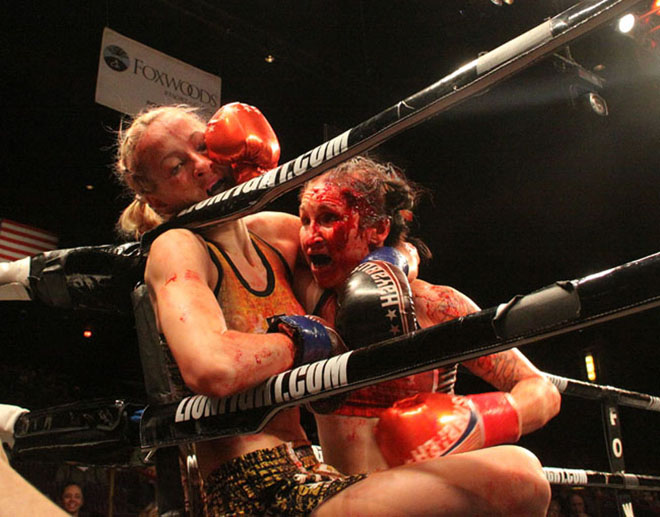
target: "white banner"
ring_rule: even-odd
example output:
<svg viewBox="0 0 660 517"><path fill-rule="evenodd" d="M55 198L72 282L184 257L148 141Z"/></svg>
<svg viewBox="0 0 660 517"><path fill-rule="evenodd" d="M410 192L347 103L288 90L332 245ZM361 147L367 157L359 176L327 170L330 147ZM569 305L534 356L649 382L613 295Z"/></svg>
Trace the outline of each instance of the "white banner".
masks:
<svg viewBox="0 0 660 517"><path fill-rule="evenodd" d="M134 115L144 108L153 105L186 104L200 107L207 119L220 107L221 78L203 71L119 34L106 27L104 28L97 77L96 102L126 114Z"/></svg>

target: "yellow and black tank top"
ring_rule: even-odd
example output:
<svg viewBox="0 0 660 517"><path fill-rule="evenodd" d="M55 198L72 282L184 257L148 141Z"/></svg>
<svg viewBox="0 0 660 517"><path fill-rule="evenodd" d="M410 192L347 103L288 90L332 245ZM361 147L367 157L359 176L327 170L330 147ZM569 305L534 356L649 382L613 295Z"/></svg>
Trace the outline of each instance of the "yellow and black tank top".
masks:
<svg viewBox="0 0 660 517"><path fill-rule="evenodd" d="M256 235L251 234L251 240L267 274L267 286L261 291L252 288L243 277L229 257L219 245L206 241L210 257L218 269L218 281L214 290L228 327L230 329L248 333L265 333L267 329L266 318L280 314L304 314L304 310L295 297L292 290L292 274L283 256L273 247ZM167 357L171 391L175 398L181 398L192 393L184 384L179 370L165 341L161 336L161 343Z"/></svg>

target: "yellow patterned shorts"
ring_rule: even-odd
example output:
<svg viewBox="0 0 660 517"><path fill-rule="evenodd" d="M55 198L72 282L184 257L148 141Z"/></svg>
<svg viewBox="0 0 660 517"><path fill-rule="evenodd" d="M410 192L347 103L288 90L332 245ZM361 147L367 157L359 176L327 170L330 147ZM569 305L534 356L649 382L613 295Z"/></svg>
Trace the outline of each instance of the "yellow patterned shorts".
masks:
<svg viewBox="0 0 660 517"><path fill-rule="evenodd" d="M205 484L209 515L214 517L227 516L303 516L308 515L325 500L354 483L366 477L365 475L345 476L332 467L319 462L308 444L300 447L295 447L290 443L285 443L275 448L258 450L234 459L222 465L208 476Z"/></svg>

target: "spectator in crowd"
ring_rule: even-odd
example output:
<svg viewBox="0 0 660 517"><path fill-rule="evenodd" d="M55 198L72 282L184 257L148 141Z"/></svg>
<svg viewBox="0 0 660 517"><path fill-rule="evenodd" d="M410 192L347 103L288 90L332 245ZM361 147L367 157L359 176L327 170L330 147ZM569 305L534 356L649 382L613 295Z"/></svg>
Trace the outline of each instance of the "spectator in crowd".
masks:
<svg viewBox="0 0 660 517"><path fill-rule="evenodd" d="M84 498L82 489L77 483L69 483L63 489L60 498L61 505L68 514L76 517L80 517L80 511L84 503Z"/></svg>
<svg viewBox="0 0 660 517"><path fill-rule="evenodd" d="M564 517L564 514L562 510L562 506L560 500L556 498L552 498L549 505L547 512L547 517Z"/></svg>
<svg viewBox="0 0 660 517"><path fill-rule="evenodd" d="M591 517L586 512L586 506L584 497L580 493L574 492L569 497L569 512L570 517Z"/></svg>
<svg viewBox="0 0 660 517"><path fill-rule="evenodd" d="M652 492L647 490L648 491L632 491L633 507L636 517L656 517L660 516L660 501L656 492Z"/></svg>

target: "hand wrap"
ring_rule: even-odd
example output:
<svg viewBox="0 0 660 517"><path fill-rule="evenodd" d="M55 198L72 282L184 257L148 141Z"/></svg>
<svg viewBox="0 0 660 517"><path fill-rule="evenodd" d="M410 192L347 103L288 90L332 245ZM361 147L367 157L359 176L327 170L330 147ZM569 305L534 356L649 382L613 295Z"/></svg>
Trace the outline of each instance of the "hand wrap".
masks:
<svg viewBox="0 0 660 517"><path fill-rule="evenodd" d="M29 410L13 405L0 404L0 448L2 442L7 443L10 448L13 447L14 441L14 427L16 422L22 414L29 413Z"/></svg>

